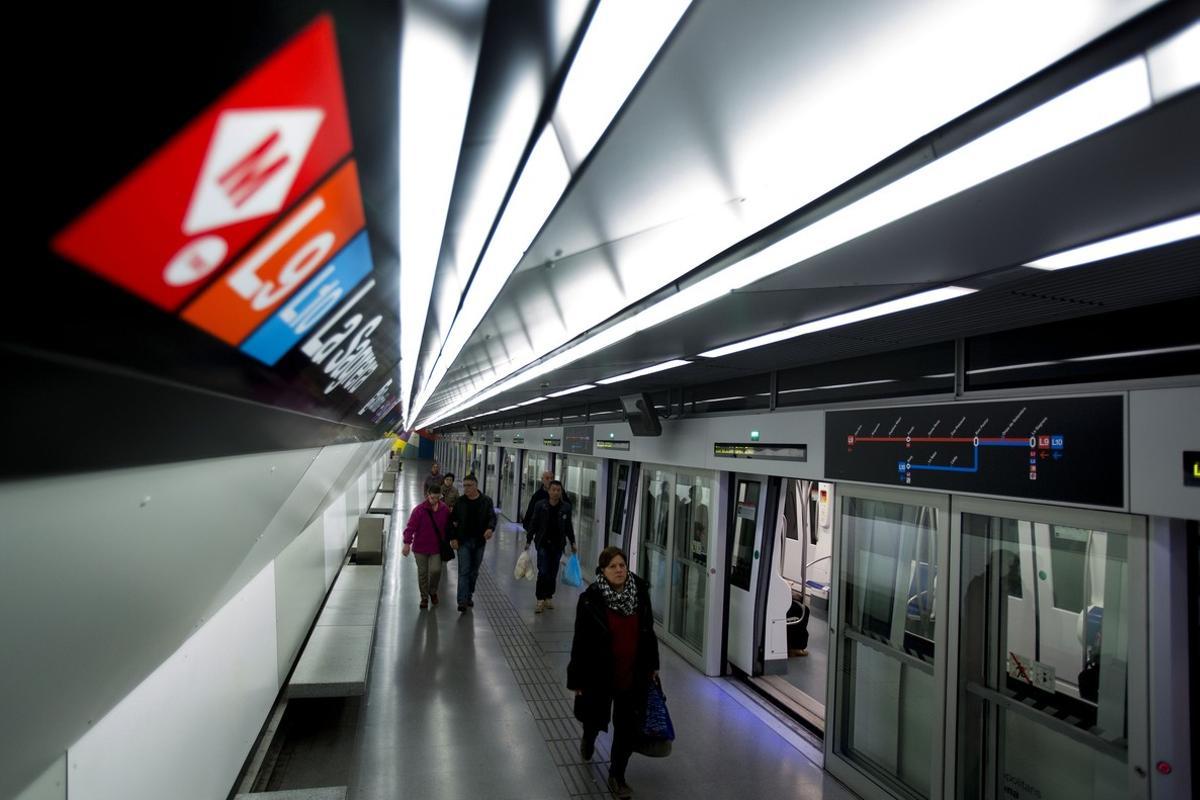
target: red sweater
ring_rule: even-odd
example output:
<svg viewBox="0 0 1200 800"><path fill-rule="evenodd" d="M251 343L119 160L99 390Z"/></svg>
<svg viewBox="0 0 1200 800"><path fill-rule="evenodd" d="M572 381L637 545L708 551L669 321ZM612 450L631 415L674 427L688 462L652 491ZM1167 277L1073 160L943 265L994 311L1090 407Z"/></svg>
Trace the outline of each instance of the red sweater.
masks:
<svg viewBox="0 0 1200 800"><path fill-rule="evenodd" d="M619 691L628 690L633 686L634 666L637 654L639 627L639 617L637 613L626 616L609 609L606 614L611 637L614 660L614 688Z"/></svg>

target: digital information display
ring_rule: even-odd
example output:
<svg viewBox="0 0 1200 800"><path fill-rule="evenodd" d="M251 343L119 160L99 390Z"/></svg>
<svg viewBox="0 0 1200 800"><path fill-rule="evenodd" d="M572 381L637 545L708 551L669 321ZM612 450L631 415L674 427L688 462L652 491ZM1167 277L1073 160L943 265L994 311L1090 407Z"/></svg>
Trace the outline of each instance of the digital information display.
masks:
<svg viewBox="0 0 1200 800"><path fill-rule="evenodd" d="M594 426L576 426L574 427L565 427L563 431L563 452L568 453L591 455L593 448Z"/></svg>
<svg viewBox="0 0 1200 800"><path fill-rule="evenodd" d="M523 434L514 434L512 440L513 444L524 444L524 438Z"/></svg>
<svg viewBox="0 0 1200 800"><path fill-rule="evenodd" d="M795 443L786 444L756 443L714 443L714 456L721 457L772 460L802 462L807 462L807 445Z"/></svg>
<svg viewBox="0 0 1200 800"><path fill-rule="evenodd" d="M600 450L617 451L629 451L631 446L630 440L600 440L595 443L595 448Z"/></svg>
<svg viewBox="0 0 1200 800"><path fill-rule="evenodd" d="M1183 464L1184 486L1200 486L1200 451L1184 451L1183 456L1184 459Z"/></svg>
<svg viewBox="0 0 1200 800"><path fill-rule="evenodd" d="M1111 507L1124 508L1125 418L1123 397L1107 396L940 405L826 412L826 477L831 480L848 480Z"/></svg>
<svg viewBox="0 0 1200 800"><path fill-rule="evenodd" d="M562 440L558 438L552 437L547 437L543 439L543 445L550 447L557 447L561 446Z"/></svg>

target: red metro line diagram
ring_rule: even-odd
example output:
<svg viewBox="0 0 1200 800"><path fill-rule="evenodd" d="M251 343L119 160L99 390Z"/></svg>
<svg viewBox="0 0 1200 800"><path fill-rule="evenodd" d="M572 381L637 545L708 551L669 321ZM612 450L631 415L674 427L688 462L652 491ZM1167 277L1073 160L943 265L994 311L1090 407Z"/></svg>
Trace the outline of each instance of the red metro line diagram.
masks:
<svg viewBox="0 0 1200 800"><path fill-rule="evenodd" d="M1122 507L1124 503L1124 414L1122 397L1088 397L1082 398L908 407L826 413L826 472L830 478L969 492Z"/></svg>

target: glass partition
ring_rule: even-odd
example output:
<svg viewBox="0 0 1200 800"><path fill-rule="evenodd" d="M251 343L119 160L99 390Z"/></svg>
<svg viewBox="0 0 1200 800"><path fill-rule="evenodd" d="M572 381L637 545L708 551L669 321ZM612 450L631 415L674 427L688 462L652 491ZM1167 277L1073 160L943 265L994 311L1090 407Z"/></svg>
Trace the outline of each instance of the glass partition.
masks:
<svg viewBox="0 0 1200 800"><path fill-rule="evenodd" d="M1137 781L1129 768L1130 652L1130 537L1125 532L1042 521L1033 515L961 514L962 564L959 629L957 796L963 798L996 798L1036 796L1045 800L1130 797Z"/></svg>
<svg viewBox="0 0 1200 800"><path fill-rule="evenodd" d="M899 795L930 798L943 739L935 683L937 615L934 608L939 580L939 528L946 523L944 506L924 503L915 492L899 501L842 495L839 672L834 714L836 753Z"/></svg>
<svg viewBox="0 0 1200 800"><path fill-rule="evenodd" d="M708 576L707 568L714 508L715 477L713 473L702 473L649 465L643 469L641 518L639 528L639 574L650 581L654 618L665 625L666 631L700 654L704 650Z"/></svg>

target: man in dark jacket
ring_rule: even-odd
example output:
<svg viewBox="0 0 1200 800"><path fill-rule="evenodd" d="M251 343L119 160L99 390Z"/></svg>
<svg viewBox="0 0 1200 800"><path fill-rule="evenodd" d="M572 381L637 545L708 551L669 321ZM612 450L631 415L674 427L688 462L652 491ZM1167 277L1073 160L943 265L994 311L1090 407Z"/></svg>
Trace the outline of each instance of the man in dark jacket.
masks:
<svg viewBox="0 0 1200 800"><path fill-rule="evenodd" d="M575 716L584 726L579 752L586 761L594 754L595 738L601 730L607 730L611 718L614 728L610 764L609 787L618 798L627 798L632 793L625 781L625 770L639 735L637 721L644 716L647 694L659 668L659 653L647 582L628 571L624 552L618 547L608 547L599 556L600 569L597 578L579 597L570 661L567 670L567 687L575 692Z"/></svg>
<svg viewBox="0 0 1200 800"><path fill-rule="evenodd" d="M531 542L536 545L538 557L537 561L538 573L536 584L536 614L548 608L552 609L559 563L567 541L574 547L576 542L571 519L572 505L563 498L563 487L561 481L551 480L548 487L548 498L541 501L534 507L527 533L527 546Z"/></svg>
<svg viewBox="0 0 1200 800"><path fill-rule="evenodd" d="M497 522L497 517L492 499L479 492L476 477L470 473L463 480L464 490L455 503L452 514L452 532L451 545L457 552L459 576L457 595L458 611L465 612L467 608L473 607L473 595L479 570L483 559L486 542L492 538Z"/></svg>
<svg viewBox="0 0 1200 800"><path fill-rule="evenodd" d="M549 498L549 486L553 479L553 474L548 470L542 472L541 481L541 486L532 496L522 519L522 524L527 533L530 529L532 523L533 511L538 503Z"/></svg>

